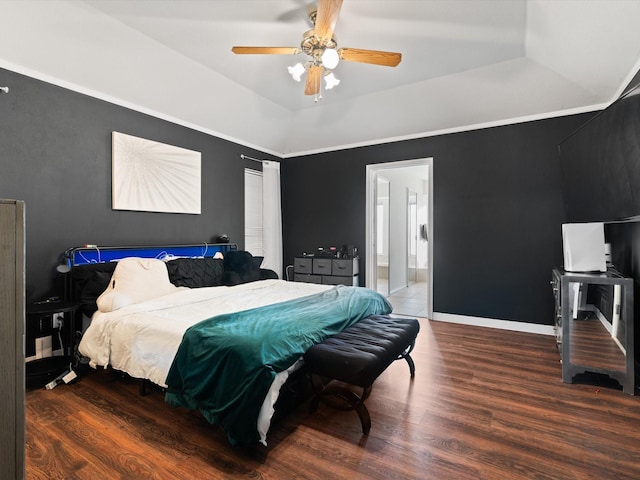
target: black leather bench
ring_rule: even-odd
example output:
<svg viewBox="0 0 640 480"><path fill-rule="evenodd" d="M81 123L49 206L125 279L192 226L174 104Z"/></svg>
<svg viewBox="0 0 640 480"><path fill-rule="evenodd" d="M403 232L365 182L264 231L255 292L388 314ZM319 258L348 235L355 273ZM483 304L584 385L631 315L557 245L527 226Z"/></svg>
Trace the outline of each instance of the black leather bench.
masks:
<svg viewBox="0 0 640 480"><path fill-rule="evenodd" d="M410 355L419 331L419 323L417 319L395 318L385 315L371 315L339 333L326 339L323 343L311 347L304 355L304 360L310 375L315 394L310 405L311 413L316 410L320 401L338 409L347 410L355 409L360 418L364 435L368 434L371 426L370 416L364 402L370 395L373 383L378 377L393 361L404 358L409 366L411 377L415 376L415 365ZM339 385L335 381L363 388L361 396L347 386Z"/></svg>

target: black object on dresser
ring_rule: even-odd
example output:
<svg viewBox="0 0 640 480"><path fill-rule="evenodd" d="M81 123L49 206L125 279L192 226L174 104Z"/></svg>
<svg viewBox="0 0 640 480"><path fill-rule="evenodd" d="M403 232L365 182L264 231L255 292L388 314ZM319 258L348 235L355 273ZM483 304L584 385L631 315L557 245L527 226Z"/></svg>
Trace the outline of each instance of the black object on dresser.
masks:
<svg viewBox="0 0 640 480"><path fill-rule="evenodd" d="M562 380L566 383L573 383L577 374L596 374L605 375L619 383L625 393L635 395L634 351L633 279L625 277L612 269L602 273L582 273L568 272L562 269L553 269L551 283L555 299L555 331L562 364Z"/></svg>
<svg viewBox="0 0 640 480"><path fill-rule="evenodd" d="M359 257L344 258L330 257L306 256L301 256L294 259L294 281L312 283L338 285L359 286Z"/></svg>

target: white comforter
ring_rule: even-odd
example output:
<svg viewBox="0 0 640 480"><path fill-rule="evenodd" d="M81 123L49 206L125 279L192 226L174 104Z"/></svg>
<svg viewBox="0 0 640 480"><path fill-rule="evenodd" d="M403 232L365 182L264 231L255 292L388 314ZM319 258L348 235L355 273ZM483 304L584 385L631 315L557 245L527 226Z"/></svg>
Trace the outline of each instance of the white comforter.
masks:
<svg viewBox="0 0 640 480"><path fill-rule="evenodd" d="M185 331L194 324L217 315L249 309L294 299L328 290L333 286L274 280L264 280L231 287L223 286L181 290L177 292L123 308L109 313L96 312L79 345L80 353L89 358L92 367L109 365L136 378L147 379L161 386L166 386L166 378ZM279 373L263 406L259 428L263 444L279 389L293 368Z"/></svg>
<svg viewBox="0 0 640 480"><path fill-rule="evenodd" d="M332 286L275 280L264 280L231 287L223 286L181 290L177 292L123 308L109 313L96 312L79 345L80 353L89 358L92 366L111 366L134 377L147 379L161 386L165 386L166 377L186 329L199 322L217 315L244 310L289 300L321 292Z"/></svg>

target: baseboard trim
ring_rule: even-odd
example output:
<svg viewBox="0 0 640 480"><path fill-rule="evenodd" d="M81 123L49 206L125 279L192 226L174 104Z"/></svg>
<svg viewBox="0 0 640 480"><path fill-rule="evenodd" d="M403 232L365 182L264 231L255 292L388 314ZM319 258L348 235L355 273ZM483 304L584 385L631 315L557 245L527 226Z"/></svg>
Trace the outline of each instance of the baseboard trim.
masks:
<svg viewBox="0 0 640 480"><path fill-rule="evenodd" d="M546 335L555 335L553 326L513 321L468 316L446 313L434 312L432 320L453 323L476 326L509 330L527 333L532 333Z"/></svg>

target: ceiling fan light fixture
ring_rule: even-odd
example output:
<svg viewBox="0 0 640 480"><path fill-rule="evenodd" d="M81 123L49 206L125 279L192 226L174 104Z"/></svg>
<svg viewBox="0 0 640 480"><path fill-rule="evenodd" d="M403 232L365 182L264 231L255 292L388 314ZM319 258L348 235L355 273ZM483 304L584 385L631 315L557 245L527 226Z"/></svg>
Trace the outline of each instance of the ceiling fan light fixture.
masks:
<svg viewBox="0 0 640 480"><path fill-rule="evenodd" d="M305 71L305 67L302 63L298 63L293 66L289 66L288 69L289 75L290 73L292 77L295 81L300 82L303 75Z"/></svg>
<svg viewBox="0 0 640 480"><path fill-rule="evenodd" d="M402 53L351 48L339 48L334 32L343 0L317 0L317 7L310 7L308 12L313 28L304 33L299 47L276 47L236 46L232 47L232 52L237 54L296 55L304 52L308 57L304 63L298 63L288 67L288 72L296 82L301 82L304 74L306 75L304 94L308 96L314 96L316 102L321 98L322 80L323 75L326 83L325 90L331 89L341 82L331 72L342 62L354 62L391 67L396 67L402 59Z"/></svg>
<svg viewBox="0 0 640 480"><path fill-rule="evenodd" d="M331 70L337 67L340 59L339 55L336 49L332 48L325 48L321 58L323 66L328 69Z"/></svg>
<svg viewBox="0 0 640 480"><path fill-rule="evenodd" d="M338 78L337 79L333 73L334 72L330 72L324 77L325 81L325 90L329 90L338 85L339 85L340 81Z"/></svg>

